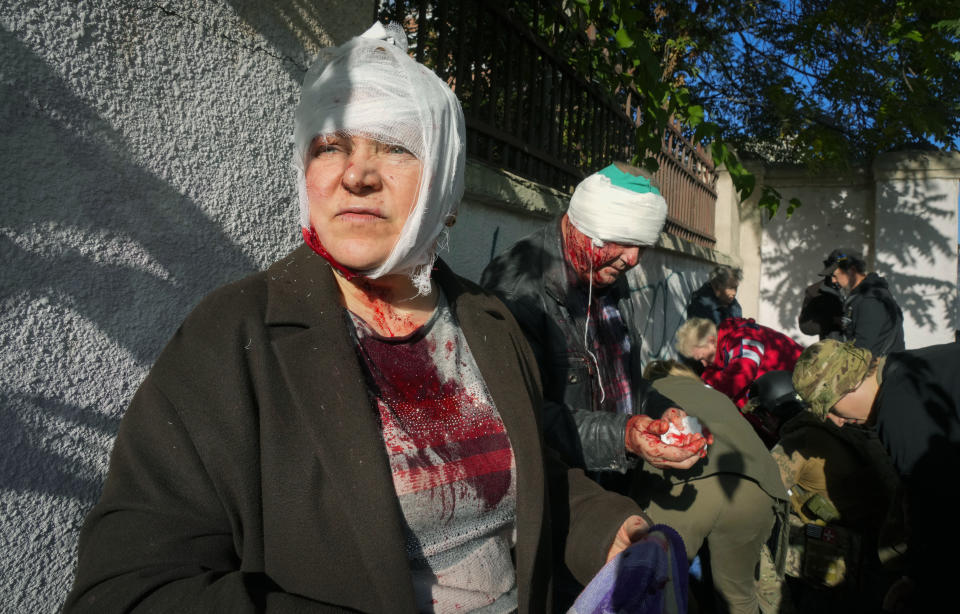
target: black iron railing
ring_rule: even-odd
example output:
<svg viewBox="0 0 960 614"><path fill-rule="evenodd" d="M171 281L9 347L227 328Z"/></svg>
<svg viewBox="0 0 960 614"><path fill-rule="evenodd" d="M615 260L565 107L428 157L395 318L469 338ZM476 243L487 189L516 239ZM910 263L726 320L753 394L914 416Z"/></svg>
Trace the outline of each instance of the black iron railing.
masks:
<svg viewBox="0 0 960 614"><path fill-rule="evenodd" d="M587 174L617 160L629 160L634 154L635 115L626 96L620 101L600 89L589 74L579 74L566 59L572 46L588 44L583 33L569 24L558 3L533 0L379 0L377 19L403 23L411 39L411 53L448 83L462 103L467 123L468 153L472 157L558 189L569 191ZM663 152L658 156L661 167L655 175L670 206L666 231L702 245L713 245L713 219L715 174L709 160L685 140L676 126L665 131Z"/></svg>

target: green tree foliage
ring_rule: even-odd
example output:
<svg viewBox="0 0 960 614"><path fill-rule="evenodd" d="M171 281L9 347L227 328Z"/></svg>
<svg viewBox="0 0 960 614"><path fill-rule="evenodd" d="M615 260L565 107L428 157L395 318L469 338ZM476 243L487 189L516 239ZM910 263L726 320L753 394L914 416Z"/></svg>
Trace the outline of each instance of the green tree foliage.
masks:
<svg viewBox="0 0 960 614"><path fill-rule="evenodd" d="M727 166L742 199L754 192L755 178L742 167L740 156L801 163L816 169L869 161L875 154L904 147L953 148L960 139L960 8L956 3L937 0L746 0L632 2L627 0L571 0L568 4L569 23L587 32L590 42L571 55L572 62L626 102L638 118L637 143L650 152L658 151L663 128L671 116L682 120L695 141L709 144L714 160ZM766 187L759 202L772 216L781 204L780 194ZM788 215L799 203L791 200L787 207Z"/></svg>

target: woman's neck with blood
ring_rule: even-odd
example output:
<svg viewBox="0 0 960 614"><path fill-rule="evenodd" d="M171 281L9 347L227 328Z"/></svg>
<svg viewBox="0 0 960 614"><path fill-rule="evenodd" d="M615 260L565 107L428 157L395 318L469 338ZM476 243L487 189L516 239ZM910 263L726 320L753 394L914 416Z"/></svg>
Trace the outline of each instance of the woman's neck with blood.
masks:
<svg viewBox="0 0 960 614"><path fill-rule="evenodd" d="M409 335L429 320L437 304L437 293L432 291L429 295L420 295L409 276L401 274L386 275L376 279L370 279L336 261L323 246L314 230L303 228L303 235L306 242L315 252L326 260L335 271L335 278L341 293L342 305L362 319L377 333L386 337L396 337Z"/></svg>
<svg viewBox="0 0 960 614"><path fill-rule="evenodd" d="M301 227L302 235L306 244L315 252L322 257L341 275L348 280L360 275L344 266L335 260L329 253L322 244L315 230L316 229Z"/></svg>

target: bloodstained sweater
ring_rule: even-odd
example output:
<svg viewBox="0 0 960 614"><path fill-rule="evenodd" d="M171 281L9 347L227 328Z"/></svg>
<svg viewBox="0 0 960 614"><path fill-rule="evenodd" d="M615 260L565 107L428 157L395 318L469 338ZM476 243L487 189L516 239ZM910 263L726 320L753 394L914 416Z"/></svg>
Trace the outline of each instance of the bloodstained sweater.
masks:
<svg viewBox="0 0 960 614"><path fill-rule="evenodd" d="M358 349L380 417L383 437L390 462L395 490L406 522L406 547L420 612L509 612L517 609L516 576L510 552L515 543L516 480L514 458L508 435L460 328L442 295L434 314L424 326L404 337L381 337L355 315L351 313Z"/></svg>

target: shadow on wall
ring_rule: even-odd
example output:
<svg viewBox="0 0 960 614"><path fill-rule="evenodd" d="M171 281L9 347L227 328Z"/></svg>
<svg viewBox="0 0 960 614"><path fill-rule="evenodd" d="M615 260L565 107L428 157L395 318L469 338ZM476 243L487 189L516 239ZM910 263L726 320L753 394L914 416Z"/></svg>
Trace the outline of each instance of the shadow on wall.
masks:
<svg viewBox="0 0 960 614"><path fill-rule="evenodd" d="M123 140L54 73L9 33L0 32L0 55L30 73L27 83L0 85L0 125L4 126L0 149L8 179L4 186L6 204L0 211L0 256L5 268L0 287L3 296L49 296L94 322L102 331L140 361L151 362L188 309L208 290L255 268L254 262L192 201L160 179L134 164Z"/></svg>
<svg viewBox="0 0 960 614"><path fill-rule="evenodd" d="M102 393L140 365L152 361L184 315L209 289L252 270L256 266L193 201L132 162L122 138L38 58L8 32L0 31L0 57L4 66L20 68L19 81L0 83L0 155L4 162L4 205L0 210L0 298L7 313L28 311L35 300L50 307L58 322L44 321L42 329L17 337L10 319L0 332L14 358L2 378L0 446L4 449L2 486L6 489L65 497L90 505L99 494L103 457L116 430L122 405L75 403L74 398L106 398ZM84 380L65 387L61 373L45 371L38 357L56 343L84 344L90 341L87 331L74 327L78 319L62 317L71 312L110 339L125 373L113 372L96 347L73 348L86 364L57 367L84 373Z"/></svg>
<svg viewBox="0 0 960 614"><path fill-rule="evenodd" d="M22 410L0 412L0 426L5 453L0 460L0 489L21 492L33 492L75 499L87 507L92 506L99 494L101 483L100 469L89 460L99 452L102 443L112 439L119 425L119 417L105 415L92 407L83 407L47 397L35 397L24 394L0 394L0 407ZM43 437L44 426L36 424L39 414L48 420L54 420L68 424L73 435L66 444L58 442L57 449L32 444Z"/></svg>
<svg viewBox="0 0 960 614"><path fill-rule="evenodd" d="M249 245L246 252L226 230L226 222L269 225L257 216L271 212L263 206L242 214L224 209L244 205L227 193L197 201L158 175L161 164L132 149L130 143L151 137L176 162L168 167L202 180L236 170L210 167L209 157L178 140L176 130L126 136L131 114L115 113L112 103L141 104L145 97L126 100L124 91L111 90L93 103L81 98L71 80L85 77L61 74L44 54L58 42L45 31L0 32L0 155L3 161L0 214L0 336L6 354L0 359L0 513L6 545L0 564L7 571L0 583L0 594L10 611L45 611L57 609L69 585L77 533L82 516L99 496L107 456L131 392L186 314L210 290L259 268L256 256L287 249L286 245ZM223 108L215 90L195 111L228 122L243 112ZM123 45L131 31L102 28L106 48ZM315 7L300 13L305 21L288 26L302 29L314 21L326 25L322 11ZM83 71L128 70L128 65L77 64ZM288 134L283 133L271 144L287 160ZM239 53L271 52L234 41ZM148 61L137 66L141 71L168 70ZM158 88L155 97L162 101L178 94ZM230 151L231 143L212 143L212 151ZM120 88L136 86L136 79L117 79ZM250 8L247 15L254 30L259 13ZM208 49L198 40L197 62ZM278 15L300 4L286 2ZM281 70L298 71L285 61ZM144 54L164 47L151 44ZM289 190L276 195L287 202Z"/></svg>
<svg viewBox="0 0 960 614"><path fill-rule="evenodd" d="M29 302L39 300L59 313L70 312L103 334L125 354L130 370L151 364L184 316L209 290L257 269L257 264L195 202L137 163L125 140L54 71L10 32L0 30L0 58L2 65L18 69L0 84L0 154L5 164L4 205L0 210L0 260L4 268L0 283L0 298L8 309L15 304L23 312ZM55 389L56 374L31 372L29 354L42 351L43 333L9 350L23 355L21 370L3 375L2 401L8 425L0 436L0 445L19 448L21 459L44 455L44 449L25 450L50 436L24 435L32 416L59 415L66 424L92 425L112 438L118 422L103 415L119 416L125 407L94 407L66 402L58 390L38 391L38 383ZM10 487L42 491L92 501L100 486L96 480L71 481L36 473L33 479L5 470ZM87 398L114 385L116 374L101 373L92 346L87 352L89 373L79 392ZM70 328L77 318L66 319L43 328L55 330L58 338L83 344L86 332ZM185 152L182 159L184 166L203 163ZM302 16L307 20L319 20L320 13ZM292 9L287 5L275 11L284 15ZM68 464L51 459L63 472ZM289 28L304 28L298 21Z"/></svg>
<svg viewBox="0 0 960 614"><path fill-rule="evenodd" d="M371 0L352 3L336 2L332 0L313 0L309 2L263 2L259 0L226 0L232 9L246 24L269 42L269 47L291 62L284 64L292 80L299 83L308 67L323 46L338 45L366 30L374 22L375 2ZM319 41L316 32L322 32Z"/></svg>
<svg viewBox="0 0 960 614"><path fill-rule="evenodd" d="M954 220L956 211L943 194L931 194L924 181L916 180L907 182L898 182L896 191L891 184L882 184L877 202L896 202L895 206L884 210L884 224L877 229L877 246L883 249L884 269L891 286L891 291L907 317L912 319L917 326L932 331L951 321L956 291L950 271L942 278L911 274L906 271L923 271L946 259L952 261L956 256L953 242L937 230L936 220Z"/></svg>
<svg viewBox="0 0 960 614"><path fill-rule="evenodd" d="M761 323L782 330L796 330L805 288L818 280L817 274L822 268L822 260L836 247L845 247L860 250L868 262L868 269L888 278L894 297L903 309L920 327L934 330L951 308L952 285L946 280L903 272L906 267L916 270L940 257L952 258L953 246L931 220L952 216L952 210L941 195L933 195L923 190L921 181L900 182L901 188L892 194L893 188L887 183L880 197L889 201L895 199L896 207L882 211L883 226L875 230L873 216L857 209L860 205L849 200L847 190L826 202L812 198L789 220L779 217L764 223L763 274L766 283L761 285L760 301L775 305L779 321ZM876 253L867 253L873 236L885 258L896 257L895 268L891 270L888 262L869 267L876 257Z"/></svg>
<svg viewBox="0 0 960 614"><path fill-rule="evenodd" d="M760 321L761 324L783 331L796 329L805 289L819 278L815 275L823 268L822 261L834 248L843 247L862 250L872 234L873 220L855 207L859 205L849 197L849 192L845 190L836 195L831 192L829 199L811 197L788 221L782 216L763 221L763 249L760 291L760 301L775 305L778 321Z"/></svg>

